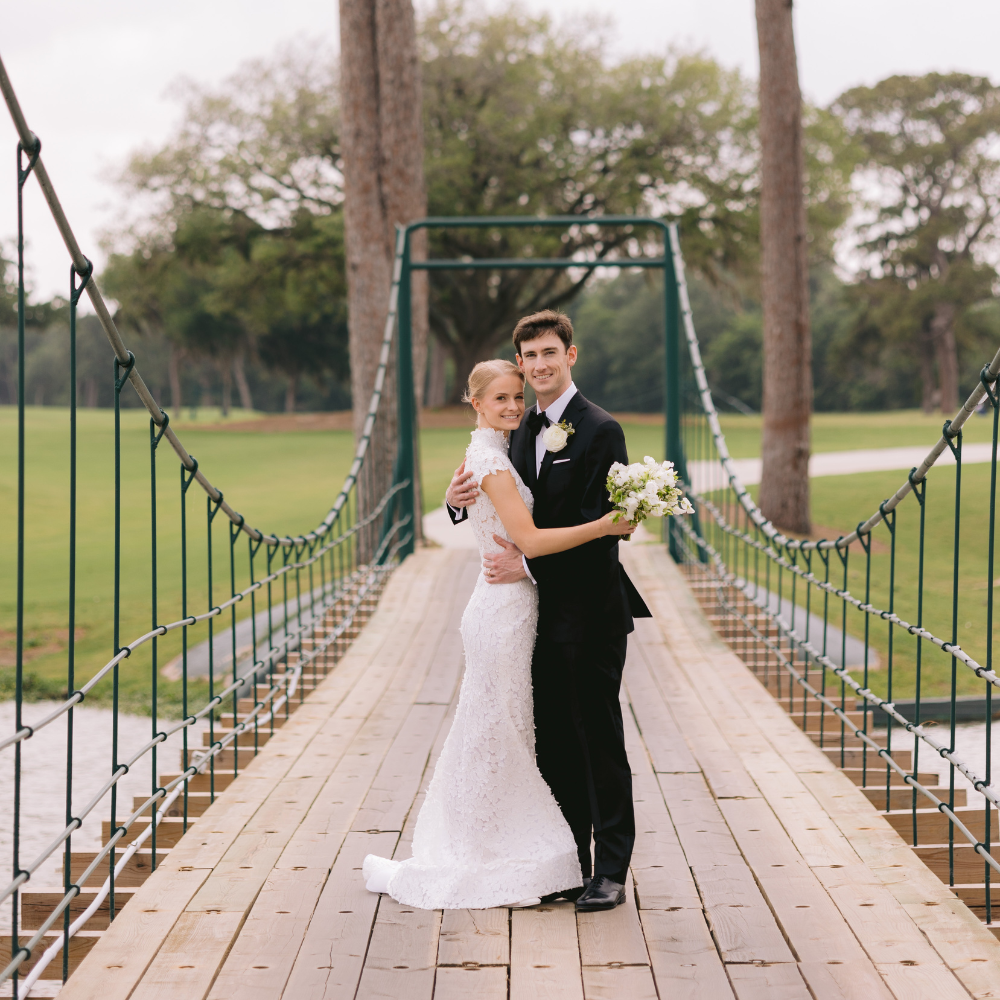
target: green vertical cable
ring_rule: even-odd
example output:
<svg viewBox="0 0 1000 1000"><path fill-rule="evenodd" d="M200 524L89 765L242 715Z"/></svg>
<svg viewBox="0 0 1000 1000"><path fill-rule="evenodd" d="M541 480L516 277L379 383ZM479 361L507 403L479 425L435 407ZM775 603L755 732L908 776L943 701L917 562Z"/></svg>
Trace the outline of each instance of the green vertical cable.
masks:
<svg viewBox="0 0 1000 1000"><path fill-rule="evenodd" d="M960 547L962 458L962 431L957 432L954 442L949 432L951 420L944 423L943 433L956 461L953 550L952 609L952 629L951 642L953 646L958 644L959 579L960 573ZM955 706L957 690L957 659L951 655L951 692L950 733L949 752L955 752L956 719ZM949 821L949 885L954 885L954 825ZM949 763L949 807L954 810L955 770L954 764Z"/></svg>
<svg viewBox="0 0 1000 1000"><path fill-rule="evenodd" d="M156 451L169 423L169 416L161 409L162 423L158 432L154 419L150 418L150 466L151 582L151 625L154 630L158 625L158 565L157 518ZM154 740L158 734L158 639L154 636L152 641L150 706L151 710L151 731ZM151 752L151 794L155 795L160 790L158 766L158 745L153 745ZM156 815L157 807L154 803L149 819L153 825L151 836L151 870L156 870L157 858L156 840L157 836Z"/></svg>
<svg viewBox="0 0 1000 1000"><path fill-rule="evenodd" d="M73 264L70 269L69 328L70 363L70 448L68 614L67 663L67 698L71 698L75 690L75 655L77 508L77 309L79 299L91 276L94 267L88 260L88 266L81 272ZM74 724L74 711L72 707L67 712L67 734L65 812L65 822L68 827L73 819L72 803ZM69 977L69 944L70 910L67 906L63 916L63 982ZM71 836L66 839L64 850L64 892L69 893L71 886ZM77 286L77 276L81 279Z"/></svg>
<svg viewBox="0 0 1000 1000"><path fill-rule="evenodd" d="M895 574L896 560L895 508L888 513L885 509L886 500L879 506L890 535L890 562L888 611L890 615L894 612ZM886 699L891 705L893 702L894 637L892 620L888 619L887 651L887 690ZM886 717L887 729L886 751L891 757L892 751L893 718L890 714ZM891 810L891 768L886 764L886 811Z"/></svg>
<svg viewBox="0 0 1000 1000"><path fill-rule="evenodd" d="M213 565L213 523L223 501L223 495L220 490L217 500L213 502L211 497L206 497L207 509L207 581L208 587L207 610L211 611L214 606ZM214 618L208 618L208 662L209 700L214 699ZM209 760L210 803L215 801L215 776L216 754ZM214 727L215 711L208 714L209 730L209 745L214 744Z"/></svg>
<svg viewBox="0 0 1000 1000"><path fill-rule="evenodd" d="M238 523L228 522L229 540L230 597L235 597L236 593L235 580L235 542L239 535L244 520L241 515ZM232 680L234 684L238 679L237 656L236 614L235 603L230 606L231 631ZM231 746L234 757L234 771L238 776L239 768L239 740L238 735ZM253 696L256 700L257 684L256 675L252 675L251 680ZM234 692L234 729L236 714L236 700L239 692L237 688Z"/></svg>
<svg viewBox="0 0 1000 1000"><path fill-rule="evenodd" d="M909 473L908 478L919 507L917 603L917 618L916 625L919 630L923 623L924 575L925 551L925 506L927 483L926 479L918 481L913 477L917 470L915 466ZM915 685L915 700L914 723L918 727L921 722L922 666L922 639L918 632L916 639ZM912 815L912 838L914 847L918 845L917 804L917 791L915 786L912 791L911 811ZM912 773L915 779L919 771L920 738L915 734L912 765Z"/></svg>
<svg viewBox="0 0 1000 1000"><path fill-rule="evenodd" d="M865 606L870 605L871 595L871 533L862 534L861 529L864 523L860 521L857 527L858 540L865 553ZM869 683L869 656L870 618L869 614L864 614L863 688L868 691ZM868 743L862 740L861 752L862 762L862 788L867 784L867 759ZM867 699L862 699L861 705L862 713L862 732L868 735L869 713L869 708ZM841 665L846 667L846 630L843 641L844 654Z"/></svg>
<svg viewBox="0 0 1000 1000"><path fill-rule="evenodd" d="M22 164L25 147L18 142L16 158L17 170L17 206L18 228L17 245L18 265L18 451L16 606L15 713L15 733L22 728L24 612L25 420L24 404L25 332L24 241L23 188L39 156L41 143L35 136L35 148L28 152L27 165ZM12 870L15 880L21 873L19 856L20 844L20 828L21 741L14 745ZM11 956L13 960L19 950L18 931L19 899L21 892L15 891L12 896L11 941ZM18 975L15 969L12 980L15 993L17 989Z"/></svg>
<svg viewBox="0 0 1000 1000"><path fill-rule="evenodd" d="M182 463L180 471L181 557L181 583L182 617L185 621L188 617L187 598L187 571L186 494L195 477L199 462L189 455L192 465L189 470ZM182 715L188 719L188 624L182 626ZM191 764L189 752L189 726L182 729L182 770L187 769ZM190 782L185 781L183 787L183 816L182 831L186 833L188 822L189 796ZM190 472L186 478L185 472Z"/></svg>
<svg viewBox="0 0 1000 1000"><path fill-rule="evenodd" d="M991 387L996 388L996 380L990 381L988 377L989 367L984 365L980 379L993 410L988 546L987 590L986 656L985 667L987 674L992 670L993 658L993 615L994 599L993 590L995 551L998 433L1000 429L1000 399ZM992 752L992 683L986 681L985 754L986 759L984 781L988 787L992 782L991 756ZM992 923L991 880L991 865L984 861L986 908L986 924ZM992 853L991 837L992 814L991 803L987 799L984 804L985 814L983 840L988 851Z"/></svg>
<svg viewBox="0 0 1000 1000"><path fill-rule="evenodd" d="M123 387L135 364L135 356L128 351L128 360L123 364L116 356L113 363L114 389L114 583L113 610L113 652L116 657L120 651L121 541L121 441L120 396ZM112 750L111 773L115 774L119 768L118 760L119 663L115 663L112 674ZM110 881L109 906L109 922L115 919L115 846L112 846L109 856L109 877ZM113 837L117 827L117 804L118 782L111 787L110 818L110 830Z"/></svg>

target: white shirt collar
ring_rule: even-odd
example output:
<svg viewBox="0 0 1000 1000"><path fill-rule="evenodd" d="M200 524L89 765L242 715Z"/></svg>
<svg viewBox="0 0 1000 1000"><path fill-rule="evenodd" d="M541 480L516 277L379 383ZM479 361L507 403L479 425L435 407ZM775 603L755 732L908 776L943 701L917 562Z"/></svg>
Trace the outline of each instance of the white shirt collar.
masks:
<svg viewBox="0 0 1000 1000"><path fill-rule="evenodd" d="M569 402L577 391L576 385L572 381L566 391L543 411L548 417L551 423L555 424L559 422Z"/></svg>

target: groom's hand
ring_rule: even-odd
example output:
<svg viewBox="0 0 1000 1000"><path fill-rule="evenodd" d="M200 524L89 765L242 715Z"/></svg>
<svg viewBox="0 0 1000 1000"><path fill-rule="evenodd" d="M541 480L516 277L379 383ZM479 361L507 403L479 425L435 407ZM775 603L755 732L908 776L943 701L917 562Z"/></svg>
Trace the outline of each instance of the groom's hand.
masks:
<svg viewBox="0 0 1000 1000"><path fill-rule="evenodd" d="M483 563L484 571L488 582L492 584L507 584L516 582L527 577L523 562L523 554L516 545L494 534L493 539L501 548L500 553L491 553L484 556Z"/></svg>
<svg viewBox="0 0 1000 1000"><path fill-rule="evenodd" d="M465 472L465 460L456 470L446 493L446 501L452 508L459 509L474 505L479 492L476 482L471 482L473 472Z"/></svg>

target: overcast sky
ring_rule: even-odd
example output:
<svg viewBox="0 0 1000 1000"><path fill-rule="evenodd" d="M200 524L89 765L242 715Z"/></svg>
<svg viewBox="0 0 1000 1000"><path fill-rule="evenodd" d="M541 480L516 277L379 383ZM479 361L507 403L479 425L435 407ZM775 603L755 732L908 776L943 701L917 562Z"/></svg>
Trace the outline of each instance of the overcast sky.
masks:
<svg viewBox="0 0 1000 1000"><path fill-rule="evenodd" d="M29 3L0 0L0 52L31 127L43 140L43 156L85 253L102 263L96 237L102 228L113 225L121 202L107 179L131 149L164 141L177 117L179 108L170 95L170 84L182 75L207 84L221 80L246 59L269 54L279 42L303 36L322 37L338 45L336 0L173 0L168 5L140 0L33 0ZM1000 79L1000 2L992 0L835 0L796 0L796 27L800 72L805 95L824 104L851 85L874 82L893 73L921 73L933 70L964 70ZM705 49L723 63L757 76L757 58L753 0L526 0L528 9L550 12L559 23L587 9L604 16L613 11L613 53L663 52L670 46ZM26 201L30 267L37 295L66 294L69 261L31 181ZM15 233L14 132L6 113L0 108L0 240Z"/></svg>

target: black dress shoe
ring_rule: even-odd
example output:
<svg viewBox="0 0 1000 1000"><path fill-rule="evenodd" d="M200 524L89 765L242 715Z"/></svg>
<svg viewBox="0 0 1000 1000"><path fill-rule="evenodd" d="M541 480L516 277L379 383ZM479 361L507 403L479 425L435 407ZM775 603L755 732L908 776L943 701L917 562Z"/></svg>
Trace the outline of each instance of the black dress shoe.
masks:
<svg viewBox="0 0 1000 1000"><path fill-rule="evenodd" d="M541 904L547 904L563 899L574 903L584 893L591 882L591 878L583 878L583 885L581 886L545 895L541 897Z"/></svg>
<svg viewBox="0 0 1000 1000"><path fill-rule="evenodd" d="M613 909L625 901L625 885L614 881L607 876L600 875L593 878L590 884L576 901L576 912L587 912Z"/></svg>

